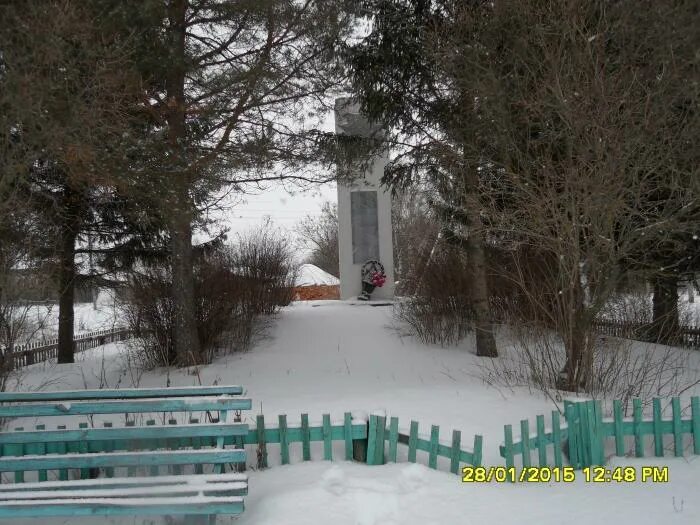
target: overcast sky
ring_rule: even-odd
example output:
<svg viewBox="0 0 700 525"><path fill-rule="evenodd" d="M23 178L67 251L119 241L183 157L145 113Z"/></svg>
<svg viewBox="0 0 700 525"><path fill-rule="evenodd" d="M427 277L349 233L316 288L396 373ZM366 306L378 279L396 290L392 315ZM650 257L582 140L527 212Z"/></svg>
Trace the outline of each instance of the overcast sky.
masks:
<svg viewBox="0 0 700 525"><path fill-rule="evenodd" d="M320 184L303 190L291 183L272 182L267 184L265 188L252 194L240 195L230 195L223 199L220 204L226 209L221 213L217 213L213 216L220 221L220 225L229 229L229 238L233 238L237 233L243 233L259 227L268 219L286 235L293 239L298 238L294 230L297 223L307 215L319 215L323 204L329 201L333 203L337 203L337 189L335 183ZM334 116L331 110L319 127L325 131L334 131ZM299 252L299 258L303 260L304 254Z"/></svg>
<svg viewBox="0 0 700 525"><path fill-rule="evenodd" d="M292 187L286 188L279 183L269 184L267 189L256 195L245 195L243 201L227 202L227 210L222 220L232 233L241 233L258 226L269 217L274 224L291 233L297 223L306 215L319 215L323 202L330 201L335 203L337 199L336 187L334 183L324 184L303 192Z"/></svg>

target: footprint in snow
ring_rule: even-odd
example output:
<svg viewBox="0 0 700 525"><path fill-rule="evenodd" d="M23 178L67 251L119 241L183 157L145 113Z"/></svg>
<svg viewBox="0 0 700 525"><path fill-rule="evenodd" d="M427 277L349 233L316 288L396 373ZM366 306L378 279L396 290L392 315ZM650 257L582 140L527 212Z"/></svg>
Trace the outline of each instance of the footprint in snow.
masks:
<svg viewBox="0 0 700 525"><path fill-rule="evenodd" d="M416 464L412 464L402 469L398 481L398 488L400 493L405 494L415 492L426 485L425 476L425 469L422 465Z"/></svg>
<svg viewBox="0 0 700 525"><path fill-rule="evenodd" d="M363 491L355 494L355 506L356 510L355 521L355 525L399 525L400 521L400 515L397 495L387 494L380 494L373 492Z"/></svg>
<svg viewBox="0 0 700 525"><path fill-rule="evenodd" d="M329 492L337 496L340 496L346 492L347 486L345 472L338 466L331 466L322 476L321 482L324 489Z"/></svg>

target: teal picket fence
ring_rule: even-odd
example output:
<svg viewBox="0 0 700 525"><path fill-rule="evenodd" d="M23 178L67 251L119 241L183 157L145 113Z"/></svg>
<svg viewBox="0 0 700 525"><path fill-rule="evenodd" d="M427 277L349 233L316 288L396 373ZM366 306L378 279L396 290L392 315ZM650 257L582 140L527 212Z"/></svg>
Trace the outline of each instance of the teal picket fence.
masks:
<svg viewBox="0 0 700 525"><path fill-rule="evenodd" d="M411 420L409 433L399 432L399 418L391 417L388 422L385 416L371 415L368 421L353 419L349 412L344 414L343 422L332 422L329 414L322 415L322 425L310 425L308 414L301 414L301 424L289 425L287 414L279 415L275 426L266 423L263 415L257 415L255 425L249 425L248 435L243 438L233 438L233 443L256 446L257 451L249 457L257 457L257 468L270 467L268 445L279 445L280 464L288 464L295 456L307 461L314 459L334 460L334 442L343 442L341 459L358 461L371 465L380 465L389 462L397 462L399 445L407 447L407 461L413 463L417 462L417 451L427 452L427 466L437 470L437 458L442 457L450 460L450 472L459 473L461 464L481 465L483 440L481 435L474 436L472 450L462 449L461 431L453 431L449 445L440 442L440 430L438 426L432 425L429 439L419 436L419 424ZM313 442L323 442L322 457L312 459L312 446ZM294 455L294 443L301 446Z"/></svg>
<svg viewBox="0 0 700 525"><path fill-rule="evenodd" d="M333 423L329 414L323 414L321 425L310 425L308 414L301 414L301 425L289 425L287 415L279 415L275 426L266 425L263 415L257 415L255 426L250 425L246 438L237 438L240 445L253 445L257 448L256 454L249 457L257 457L257 468L268 468L268 444L279 445L280 464L288 464L295 455L290 453L293 444L300 444L301 458L304 462L312 459L312 442L323 442L322 460L339 459L333 456L334 442L339 441L343 443L341 459L358 461L371 465L379 465L389 462L397 462L399 445L407 446L407 460L413 463L417 462L417 451L427 452L427 466L437 470L437 457L450 459L450 472L460 473L460 464L469 464L477 466L481 465L483 440L481 435L474 436L472 450L461 449L461 432L456 430L452 433L450 446L440 442L440 431L438 426L432 425L429 440L419 436L419 423L411 420L409 433L399 432L399 418L391 417L388 423L385 416L371 415L368 421L353 419L350 413L345 413L343 423Z"/></svg>
<svg viewBox="0 0 700 525"><path fill-rule="evenodd" d="M301 446L301 458L306 461L311 460L311 442L323 442L323 460L334 460L333 443L339 441L344 443L343 458L353 460L353 446L367 440L367 421L353 421L350 413L345 413L343 423L332 423L329 414L323 414L322 425L310 426L308 415L302 413L300 425L287 425L287 415L279 415L277 426L267 428L263 415L257 415L255 427L244 424L200 424L200 418L190 417L187 425L173 418L168 420L168 427L160 426L155 419L145 420L145 427L137 427L132 419L126 422L126 428L120 428L111 422L103 422L103 428L94 428L82 421L74 431L60 424L55 431L47 430L46 424L38 425L32 431L18 426L12 431L0 433L0 464L5 458L48 454L101 453L131 450L155 450L159 449L180 450L233 446L240 449L254 444L257 468L268 468L268 444L278 444L281 464L290 463L292 445L298 442ZM81 470L80 477L85 480L90 474L87 468ZM23 481L23 473L16 473L16 481ZM47 480L45 473L39 473L39 480ZM244 470L245 464L237 464L239 470ZM65 469L62 473L62 479L67 477Z"/></svg>
<svg viewBox="0 0 700 525"><path fill-rule="evenodd" d="M422 451L428 453L427 464L429 468L437 469L439 456L450 460L450 472L457 474L461 471L459 465L464 463L476 466L481 466L483 440L481 435L474 435L472 450L461 449L462 439L460 430L453 430L451 437L450 445L440 443L440 427L432 424L429 439L422 438L419 434L419 424L415 421L411 421L408 434L399 431L399 418L391 417L387 427L387 417L378 415L371 415L369 422L366 460L368 465L380 465L386 462L396 462L398 445L403 445L407 447L407 459L414 464L417 460L417 451Z"/></svg>
<svg viewBox="0 0 700 525"><path fill-rule="evenodd" d="M240 431L232 431L223 427L218 430L218 417L213 425L200 422L200 418L190 416L186 424L171 417L164 423L173 429L164 433L157 419L146 419L144 428L136 427L134 419L126 420L126 428L120 430L121 424L108 421L99 422L102 428L96 428L86 422L80 422L74 430L59 424L53 432L43 424L31 429L16 427L12 431L0 433L0 457L50 454L99 453L138 449L157 449L184 450L221 446L248 447L249 465L264 469L272 465L269 459L270 445L274 445L279 454L279 464L285 465L297 458L307 462L313 459L333 460L338 459L353 460L372 465L398 461L398 446L407 446L407 461L415 463L419 451L427 453L427 466L436 470L439 457L448 458L451 472L459 473L461 464L481 465L483 436L474 436L472 450L462 449L461 431L452 431L450 445L440 442L440 428L435 425L431 426L429 438L419 435L419 423L411 420L409 433L399 431L399 418L391 417L387 426L387 417L373 415L368 419L354 419L348 411L341 420L332 420L330 414L323 414L320 424L310 424L309 414L301 414L300 422L289 424L287 414L279 415L273 425L266 423L264 415L255 415L255 424L238 424ZM322 443L322 452L312 459L313 443ZM81 469L80 477L84 479L90 475L88 469ZM77 411L79 403L71 403L71 411ZM245 470L246 464L237 464L237 470ZM25 405L21 410L28 410L31 405ZM162 439L161 434L168 434L168 439ZM47 479L41 473L38 479ZM2 407L6 411L13 407ZM15 478L22 479L22 473Z"/></svg>
<svg viewBox="0 0 700 525"><path fill-rule="evenodd" d="M506 467L514 467L516 456L520 456L523 467L528 467L532 465L531 458L531 452L536 449L538 453L539 466L544 466L552 464L548 458L548 451L550 451L555 466L559 467L563 466L562 447L563 440L567 438L567 429L565 425L562 429L559 412L555 410L551 414L551 426L549 430L545 430L545 419L543 415L538 415L536 421L537 435L531 435L529 420L525 419L520 421L521 440L514 443L512 425L508 424L504 426L504 444L500 448L500 454L505 460Z"/></svg>
<svg viewBox="0 0 700 525"><path fill-rule="evenodd" d="M257 463L258 468L265 468L269 466L268 455L268 444L278 444L281 464L289 464L292 456L290 453L291 445L297 443L301 445L301 457L303 461L311 461L311 442L323 442L323 460L334 460L333 445L334 441L340 441L344 444L343 457L348 460L353 460L353 451L357 443L367 440L367 425L365 421L354 421L350 413L346 411L342 423L333 423L329 414L322 415L322 425L310 425L308 414L301 414L301 425L289 425L287 415L278 415L277 426L266 425L264 415L256 415L256 426L249 426L248 434L243 438L238 438L238 443L242 445L256 445Z"/></svg>
<svg viewBox="0 0 700 525"><path fill-rule="evenodd" d="M633 449L635 457L644 457L648 449L647 445L653 443L654 456L663 457L665 452L664 436L671 436L673 453L677 457L684 456L686 435L693 454L700 455L700 397L691 397L690 414L683 415L680 398L673 397L670 402L671 418L663 418L662 400L656 397L652 401L652 418L644 417L641 399L634 399L632 403L632 418L624 417L621 400L612 401L612 418L604 418L601 401L564 402L565 424L561 424L559 411L552 411L550 428L545 428L545 417L539 414L536 419L536 430L532 434L529 420L520 420L521 437L519 441L513 441L513 430L511 425L504 425L504 443L499 449L507 467L513 467L517 458L525 468L533 464L531 455L536 451L538 466L564 466L563 452L567 452L568 464L578 469L585 467L605 464L607 452L618 457L626 455L628 448Z"/></svg>

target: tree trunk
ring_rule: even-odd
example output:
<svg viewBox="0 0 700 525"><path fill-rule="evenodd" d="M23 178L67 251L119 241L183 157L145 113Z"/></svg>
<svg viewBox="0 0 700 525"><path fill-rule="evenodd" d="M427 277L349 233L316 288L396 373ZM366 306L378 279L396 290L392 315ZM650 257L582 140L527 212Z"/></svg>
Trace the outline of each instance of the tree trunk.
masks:
<svg viewBox="0 0 700 525"><path fill-rule="evenodd" d="M170 225L170 239L172 274L172 298L174 307L173 346L178 365L193 364L201 359L200 344L197 329L194 283L192 237L192 224L194 205L189 195L189 175L186 148L185 80L186 68L186 15L188 7L188 0L172 0L169 7L169 28L172 59L167 80L168 110L168 140L174 166L164 182L170 186L171 198L166 200L170 209L166 210L171 216Z"/></svg>
<svg viewBox="0 0 700 525"><path fill-rule="evenodd" d="M564 344L566 355L566 362L557 382L557 389L574 392L585 388L591 377L593 361L593 343L592 325L589 318L586 314L586 290L579 270L574 272L574 279L569 282L569 288L566 293L562 294L557 301L558 332ZM564 287L565 283L561 283L560 287Z"/></svg>
<svg viewBox="0 0 700 525"><path fill-rule="evenodd" d="M57 359L58 363L74 363L74 304L76 271L75 266L75 248L81 212L80 194L68 185L64 189L63 215L61 219L60 244L58 252L59 260L59 309L58 332L58 344Z"/></svg>
<svg viewBox="0 0 700 525"><path fill-rule="evenodd" d="M472 281L472 296L475 319L474 324L476 336L476 350L477 356L490 357L499 357L493 331L493 324L489 298L489 290L487 278L487 267L483 233L481 225L480 206L478 191L479 184L477 172L469 170L466 180L465 210L469 228L466 242L467 262Z"/></svg>
<svg viewBox="0 0 700 525"><path fill-rule="evenodd" d="M565 340L566 362L557 383L557 388L564 391L575 392L585 388L591 377L593 361L592 335L589 330L581 326L576 326L571 333L571 337Z"/></svg>
<svg viewBox="0 0 700 525"><path fill-rule="evenodd" d="M583 355L582 342L575 336L565 344L565 348L567 357L562 374L559 379L558 389L570 392L574 392L578 391L578 377Z"/></svg>
<svg viewBox="0 0 700 525"><path fill-rule="evenodd" d="M191 241L191 227L188 217L181 221L171 225L172 280L172 298L174 306L174 316L173 337L175 359L179 365L191 365L199 362L201 357L200 344L197 329L193 265L193 253Z"/></svg>
<svg viewBox="0 0 700 525"><path fill-rule="evenodd" d="M654 289L653 300L653 318L650 330L650 335L653 341L668 344L674 344L678 334L680 325L679 319L678 300L678 277L671 275L657 276L653 282Z"/></svg>

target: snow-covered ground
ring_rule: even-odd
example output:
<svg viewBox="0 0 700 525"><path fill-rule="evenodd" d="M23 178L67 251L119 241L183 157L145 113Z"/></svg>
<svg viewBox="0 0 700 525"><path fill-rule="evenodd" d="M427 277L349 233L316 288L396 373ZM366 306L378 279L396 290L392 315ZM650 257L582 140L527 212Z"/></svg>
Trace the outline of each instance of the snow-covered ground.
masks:
<svg viewBox="0 0 700 525"><path fill-rule="evenodd" d="M116 301L112 292L101 291L94 303L78 303L74 305L74 329L76 334L96 330L111 329L125 324L119 313ZM15 316L22 316L25 320L25 333L32 343L57 337L59 308L56 303L29 306L26 311L21 306L16 309Z"/></svg>
<svg viewBox="0 0 700 525"><path fill-rule="evenodd" d="M693 293L693 302L690 302L687 290L679 292L679 306L681 318L681 321L694 326L700 326L700 295Z"/></svg>
<svg viewBox="0 0 700 525"><path fill-rule="evenodd" d="M339 420L345 411L384 411L399 418L403 428L414 418L425 434L432 424L440 425L443 440L458 428L467 443L476 432L484 436L484 465L503 465L497 449L503 438L503 425L550 412L555 405L545 396L525 388L501 389L485 385L480 376L481 359L474 356L470 340L453 349L422 345L393 322L390 307L330 301L293 304L280 313L268 338L246 353L227 356L199 369L140 371L131 364L126 344L110 345L79 354L76 365L38 364L24 371L16 387L25 390L40 387L52 389L145 386L210 384L242 384L253 401L253 410L246 416L249 423L261 411L270 422L284 412L292 423L305 411L316 422L324 412ZM579 479L574 483L522 484L466 484L453 474L404 463L372 467L342 461L301 463L299 445L292 446L292 465L279 467L277 449L270 447L271 469L250 472L250 492L240 525L285 524L333 524L365 525L481 523L554 525L571 523L700 524L700 457L643 459L621 458L611 460L611 465L669 465L671 481L661 484L593 484ZM142 520L88 519L41 520L41 523L138 523ZM700 366L700 352L690 354L694 371ZM504 334L498 340L504 348L509 344ZM319 449L312 449L312 456L320 457ZM683 396L700 393L696 388Z"/></svg>
<svg viewBox="0 0 700 525"><path fill-rule="evenodd" d="M583 482L521 485L503 484L463 484L458 477L429 469L423 465L397 464L373 467L344 463L332 466L325 462L280 467L266 472L257 472L250 475L250 494L246 501L247 509L239 524L244 525L301 525L316 524L383 525L521 524L534 525L550 524L555 525L607 523L632 524L697 524L700 519L700 507L697 496L700 485L700 459L693 465L676 466L677 462L655 460L625 460L624 465L671 465L671 482L664 484L596 484Z"/></svg>
<svg viewBox="0 0 700 525"><path fill-rule="evenodd" d="M618 294L610 300L601 313L601 317L612 320L637 322L652 319L653 303L653 294L630 293ZM691 326L700 326L700 294L692 293L692 301L688 288L679 288L678 299L679 317L682 325Z"/></svg>

